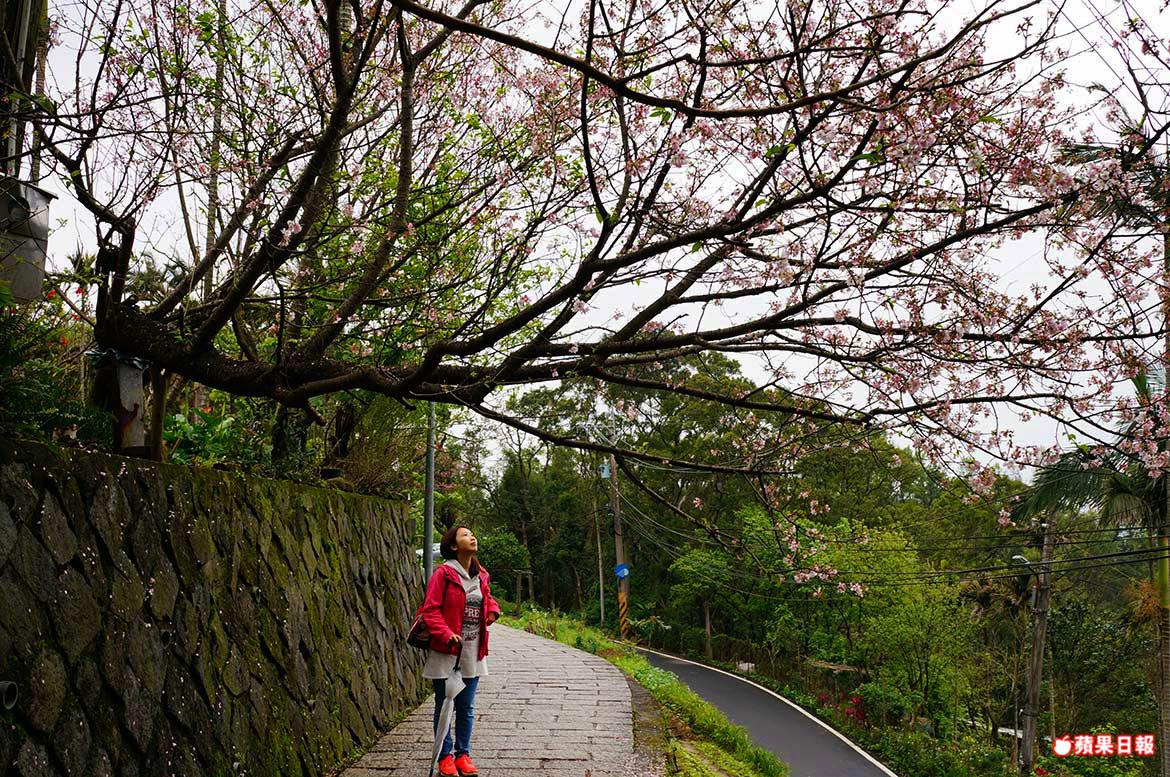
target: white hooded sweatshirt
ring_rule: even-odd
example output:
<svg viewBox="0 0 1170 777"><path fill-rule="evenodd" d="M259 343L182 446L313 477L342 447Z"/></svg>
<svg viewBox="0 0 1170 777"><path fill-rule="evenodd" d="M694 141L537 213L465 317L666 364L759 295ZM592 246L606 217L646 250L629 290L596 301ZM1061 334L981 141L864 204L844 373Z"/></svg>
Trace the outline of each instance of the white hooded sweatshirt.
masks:
<svg viewBox="0 0 1170 777"><path fill-rule="evenodd" d="M464 587L466 599L462 631L463 648L459 656L461 672L464 678L488 676L487 658L477 660L479 646L478 645L485 607L478 574L472 578L457 559L449 559L444 562L457 572ZM455 667L457 656L428 649L426 662L424 666L423 677L427 679L447 679Z"/></svg>

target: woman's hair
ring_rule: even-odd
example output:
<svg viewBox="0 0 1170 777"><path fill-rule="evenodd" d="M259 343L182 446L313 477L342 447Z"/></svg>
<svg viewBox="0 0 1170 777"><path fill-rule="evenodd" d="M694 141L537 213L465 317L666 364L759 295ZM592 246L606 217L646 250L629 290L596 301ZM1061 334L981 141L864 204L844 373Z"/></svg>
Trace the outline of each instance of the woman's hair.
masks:
<svg viewBox="0 0 1170 777"><path fill-rule="evenodd" d="M456 524L447 530L443 535L440 541L440 554L443 559L456 559L457 555L454 547L459 529L464 528L470 528L460 524ZM473 577L479 574L479 565L475 556L472 557L468 572Z"/></svg>

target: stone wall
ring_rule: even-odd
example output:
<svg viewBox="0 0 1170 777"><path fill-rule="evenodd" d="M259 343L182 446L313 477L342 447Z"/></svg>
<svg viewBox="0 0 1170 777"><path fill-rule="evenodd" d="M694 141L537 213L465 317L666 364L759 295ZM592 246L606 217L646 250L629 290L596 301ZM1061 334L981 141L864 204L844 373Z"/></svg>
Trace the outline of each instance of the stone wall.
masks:
<svg viewBox="0 0 1170 777"><path fill-rule="evenodd" d="M12 711L0 710L0 774L28 777L121 777L322 774L377 736L422 699L421 658L403 639L423 585L411 546L412 526L400 505L377 499L280 482L40 446L0 441L0 681L17 681L21 695Z"/></svg>

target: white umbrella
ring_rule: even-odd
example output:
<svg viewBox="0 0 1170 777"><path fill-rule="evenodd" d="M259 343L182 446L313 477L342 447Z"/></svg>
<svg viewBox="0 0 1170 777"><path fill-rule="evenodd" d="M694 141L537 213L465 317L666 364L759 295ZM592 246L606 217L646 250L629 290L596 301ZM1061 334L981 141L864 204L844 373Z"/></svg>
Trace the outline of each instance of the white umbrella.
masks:
<svg viewBox="0 0 1170 777"><path fill-rule="evenodd" d="M466 687L461 674L460 663L462 644L460 644L460 648L456 656L455 666L445 684L445 697L440 712L428 773L428 777L434 774L439 755L452 723L455 697Z"/></svg>

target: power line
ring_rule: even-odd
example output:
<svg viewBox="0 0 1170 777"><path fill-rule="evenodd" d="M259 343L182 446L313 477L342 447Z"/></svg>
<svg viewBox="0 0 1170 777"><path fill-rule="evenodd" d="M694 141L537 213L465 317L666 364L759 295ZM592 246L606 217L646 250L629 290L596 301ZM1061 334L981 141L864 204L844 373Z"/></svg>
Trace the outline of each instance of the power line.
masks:
<svg viewBox="0 0 1170 777"><path fill-rule="evenodd" d="M866 553L889 552L908 553L973 552L971 553L1000 551L1009 549L1035 547L1035 542L1006 542L994 545L968 546L942 544L935 546L910 546L895 548L868 547L855 541L816 538L818 542L827 542L856 545L855 552ZM721 545L696 533L692 534L666 525L647 514L629 497L622 493L621 501L655 527L694 542L712 545ZM1071 540L1058 543L1058 546L1072 546L1098 544L1104 542L1116 542L1132 538L1113 536L1090 539ZM1060 533L1065 534L1100 533L1104 532L1116 534L1127 529L1114 527L1096 529L1076 530ZM1003 535L985 535L989 537L1003 537ZM970 539L956 536L955 540Z"/></svg>
<svg viewBox="0 0 1170 777"><path fill-rule="evenodd" d="M956 575L968 575L972 573L1013 569L1018 565L1005 564L953 570L926 570L875 572L866 570L836 570L836 574L847 575L872 575L880 578L897 577L928 579L934 577L950 577ZM1161 548L1145 548L1110 553L1062 559L1049 562L1049 566L1059 564L1070 564L1099 559L1143 556L1147 554L1159 552ZM630 506L642 517L660 528L667 528L656 522L635 506ZM809 567L793 567L793 571L806 571ZM1014 577L1018 574L1012 574L1005 577ZM1140 561L1146 559L1134 559Z"/></svg>
<svg viewBox="0 0 1170 777"><path fill-rule="evenodd" d="M942 544L931 546L875 547L861 543L857 540L843 540L827 538L815 538L819 542L855 545L854 552L865 553L922 553L967 552L972 553L1001 551L1009 549L1036 547L1035 542L1006 542L993 545L952 545ZM720 544L702 536L698 531L691 533L664 524L645 513L630 498L623 494L620 499L647 521L659 529L677 535L693 542L714 545ZM1066 547L1124 541L1134 539L1146 539L1142 537L1125 537L1114 536L1077 540L1069 540L1057 543L1057 547ZM1117 533L1127 531L1123 528L1112 527L1110 528L1085 531ZM956 540L969 539L964 537L955 537Z"/></svg>
<svg viewBox="0 0 1170 777"><path fill-rule="evenodd" d="M778 579L774 576L756 574L733 568L726 569L728 574L748 580L776 585L832 585L843 584L847 586L857 583L865 587L900 587L909 585L954 584L962 582L1015 578L1032 573L1023 569L1005 574L972 574L976 572L991 572L1016 568L1013 564L992 567L952 570L927 570L916 572L901 573L914 578L897 580L881 579L839 579L835 576L828 580L821 578L802 581ZM1050 571L1055 574L1080 570L1147 562L1168 556L1159 548L1154 548L1060 560L1050 563ZM630 526L644 539L677 559L683 558L685 554L673 548L657 537L638 521L631 521ZM1125 559L1096 564L1087 564L1083 562L1107 559ZM838 572L842 574L854 575L868 573L851 571ZM709 581L721 585L725 583L699 574ZM763 595L758 593L732 589L748 595ZM888 578L896 573L874 573ZM1056 563L1069 565L1052 568Z"/></svg>

